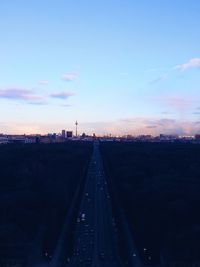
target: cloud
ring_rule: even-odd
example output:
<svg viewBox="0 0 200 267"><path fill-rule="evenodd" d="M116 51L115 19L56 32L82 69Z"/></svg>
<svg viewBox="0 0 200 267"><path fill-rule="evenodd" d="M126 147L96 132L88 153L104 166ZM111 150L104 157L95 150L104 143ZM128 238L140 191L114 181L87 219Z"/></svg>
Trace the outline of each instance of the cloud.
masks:
<svg viewBox="0 0 200 267"><path fill-rule="evenodd" d="M154 135L158 135L162 133L167 134L178 134L187 135L194 134L200 132L200 125L195 122L184 120L178 120L166 118L162 119L156 118L124 118L119 120L107 122L80 123L79 128L81 132L92 133L94 132L98 134L105 135L125 135L129 134L136 135L149 134Z"/></svg>
<svg viewBox="0 0 200 267"><path fill-rule="evenodd" d="M12 88L0 89L0 99L5 99L18 102L24 102L27 104L40 106L49 104L48 103L47 100L49 97L52 98L62 99L65 100L74 95L74 93L72 92L63 91L63 92L52 93L51 95L47 95L43 96L42 95L38 95L31 90L18 87L10 87ZM67 105L66 103L65 108Z"/></svg>
<svg viewBox="0 0 200 267"><path fill-rule="evenodd" d="M163 75L151 81L150 84L154 84L160 82L160 81L164 81L166 79L166 75Z"/></svg>
<svg viewBox="0 0 200 267"><path fill-rule="evenodd" d="M76 79L77 77L77 73L69 72L71 73L67 73L63 74L62 79L66 81L72 81Z"/></svg>
<svg viewBox="0 0 200 267"><path fill-rule="evenodd" d="M4 129L4 133L9 134L39 134L41 132L42 126L43 125L38 125L31 123L23 123L14 121L10 122L2 122L1 120L0 125L1 129Z"/></svg>
<svg viewBox="0 0 200 267"><path fill-rule="evenodd" d="M159 119L155 121L157 121L157 125L159 126L163 126L167 124L169 125L170 124L174 124L176 121L173 119L163 118L165 119Z"/></svg>
<svg viewBox="0 0 200 267"><path fill-rule="evenodd" d="M85 122L79 121L79 126L78 130L80 134L83 132L90 134L96 133L98 135L125 135L130 134L135 135L150 134L154 136L161 134L173 134L192 135L200 132L200 121L178 120L174 120L166 118L162 119L156 118L147 118L134 117L130 118L123 118L118 120L112 121L89 122ZM29 122L25 123L15 122L17 121L9 122L2 122L1 120L0 125L1 129L4 129L4 133L20 134L27 133L33 134L34 133L39 133L44 134L50 132L60 132L60 129L63 129L63 123L45 123L47 122L39 123L31 123ZM70 129L74 130L74 120L69 123L65 124L66 129Z"/></svg>
<svg viewBox="0 0 200 267"><path fill-rule="evenodd" d="M72 92L58 92L60 93L55 93L50 95L51 97L61 99L68 99L69 97L74 95L74 93Z"/></svg>
<svg viewBox="0 0 200 267"><path fill-rule="evenodd" d="M40 85L48 85L50 83L46 80L42 80L37 83Z"/></svg>
<svg viewBox="0 0 200 267"><path fill-rule="evenodd" d="M21 88L11 87L12 88L1 89L0 92L0 98L8 99L13 100L33 101L38 101L42 99L41 97L36 95L30 90Z"/></svg>
<svg viewBox="0 0 200 267"><path fill-rule="evenodd" d="M193 58L188 61L188 62L178 65L175 66L174 69L182 70L183 71L193 68L200 68L200 58Z"/></svg>

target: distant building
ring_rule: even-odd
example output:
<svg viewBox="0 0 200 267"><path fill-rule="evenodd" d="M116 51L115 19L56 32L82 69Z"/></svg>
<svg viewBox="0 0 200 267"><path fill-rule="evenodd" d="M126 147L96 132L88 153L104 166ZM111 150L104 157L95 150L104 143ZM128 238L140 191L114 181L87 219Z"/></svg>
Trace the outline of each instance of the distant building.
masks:
<svg viewBox="0 0 200 267"><path fill-rule="evenodd" d="M84 138L86 137L86 134L84 133L82 133L81 137Z"/></svg>
<svg viewBox="0 0 200 267"><path fill-rule="evenodd" d="M176 140L180 137L177 135L172 135L160 134L160 140L163 141L171 141Z"/></svg>
<svg viewBox="0 0 200 267"><path fill-rule="evenodd" d="M64 139L66 136L66 131L64 130L62 130L61 135Z"/></svg>
<svg viewBox="0 0 200 267"><path fill-rule="evenodd" d="M55 141L57 137L57 134L55 133L48 133L47 137L53 141Z"/></svg>
<svg viewBox="0 0 200 267"><path fill-rule="evenodd" d="M52 143L52 139L51 136L41 136L40 139L40 141L38 142L43 143L48 143L46 144Z"/></svg>
<svg viewBox="0 0 200 267"><path fill-rule="evenodd" d="M16 143L14 144L19 143L26 144L35 143L36 141L37 140L33 137L17 136L12 136L8 138L8 142L13 144Z"/></svg>
<svg viewBox="0 0 200 267"><path fill-rule="evenodd" d="M68 138L72 138L73 136L73 131L67 131L66 134L67 139Z"/></svg>
<svg viewBox="0 0 200 267"><path fill-rule="evenodd" d="M195 140L200 140L200 134L196 134L195 136Z"/></svg>
<svg viewBox="0 0 200 267"><path fill-rule="evenodd" d="M7 137L0 137L0 144L5 144L9 143L9 141Z"/></svg>

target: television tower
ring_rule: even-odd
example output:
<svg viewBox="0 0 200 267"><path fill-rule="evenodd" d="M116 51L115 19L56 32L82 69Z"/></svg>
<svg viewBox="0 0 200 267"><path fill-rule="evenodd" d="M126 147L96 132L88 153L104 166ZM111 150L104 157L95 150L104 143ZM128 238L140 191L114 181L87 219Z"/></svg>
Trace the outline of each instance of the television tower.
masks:
<svg viewBox="0 0 200 267"><path fill-rule="evenodd" d="M77 121L75 122L76 128L76 138L77 136L77 132L78 122Z"/></svg>

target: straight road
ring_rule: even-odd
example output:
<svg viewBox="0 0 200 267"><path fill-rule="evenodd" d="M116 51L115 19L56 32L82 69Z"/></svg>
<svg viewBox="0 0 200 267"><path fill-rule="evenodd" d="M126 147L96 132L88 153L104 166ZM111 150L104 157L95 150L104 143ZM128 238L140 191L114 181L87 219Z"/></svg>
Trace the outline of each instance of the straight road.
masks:
<svg viewBox="0 0 200 267"><path fill-rule="evenodd" d="M114 225L114 221L112 213L109 194L99 150L99 146L98 142L94 142L94 148L92 158L89 167L84 190L78 218L77 217L77 222L75 234L75 243L73 256L68 266L75 267L121 267L116 251L116 244L115 239L116 237Z"/></svg>

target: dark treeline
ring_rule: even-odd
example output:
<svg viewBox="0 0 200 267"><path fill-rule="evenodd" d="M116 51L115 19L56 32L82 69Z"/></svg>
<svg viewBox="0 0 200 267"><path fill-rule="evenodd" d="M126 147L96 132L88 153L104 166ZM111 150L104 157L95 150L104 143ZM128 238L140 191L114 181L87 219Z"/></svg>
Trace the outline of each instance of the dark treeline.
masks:
<svg viewBox="0 0 200 267"><path fill-rule="evenodd" d="M200 209L200 145L173 143L125 143L105 142L100 144L108 179L114 183L119 205L123 209L136 244L141 258L147 264L155 264L161 262L198 262L200 259L200 217L199 213ZM114 211L118 208L114 206Z"/></svg>
<svg viewBox="0 0 200 267"><path fill-rule="evenodd" d="M0 257L1 261L16 259L23 260L27 263L32 258L43 257L48 261L52 256L55 248L67 214L76 192L84 176L91 155L92 147L92 143L82 142L69 142L62 144L52 144L8 145L0 147L0 230Z"/></svg>

